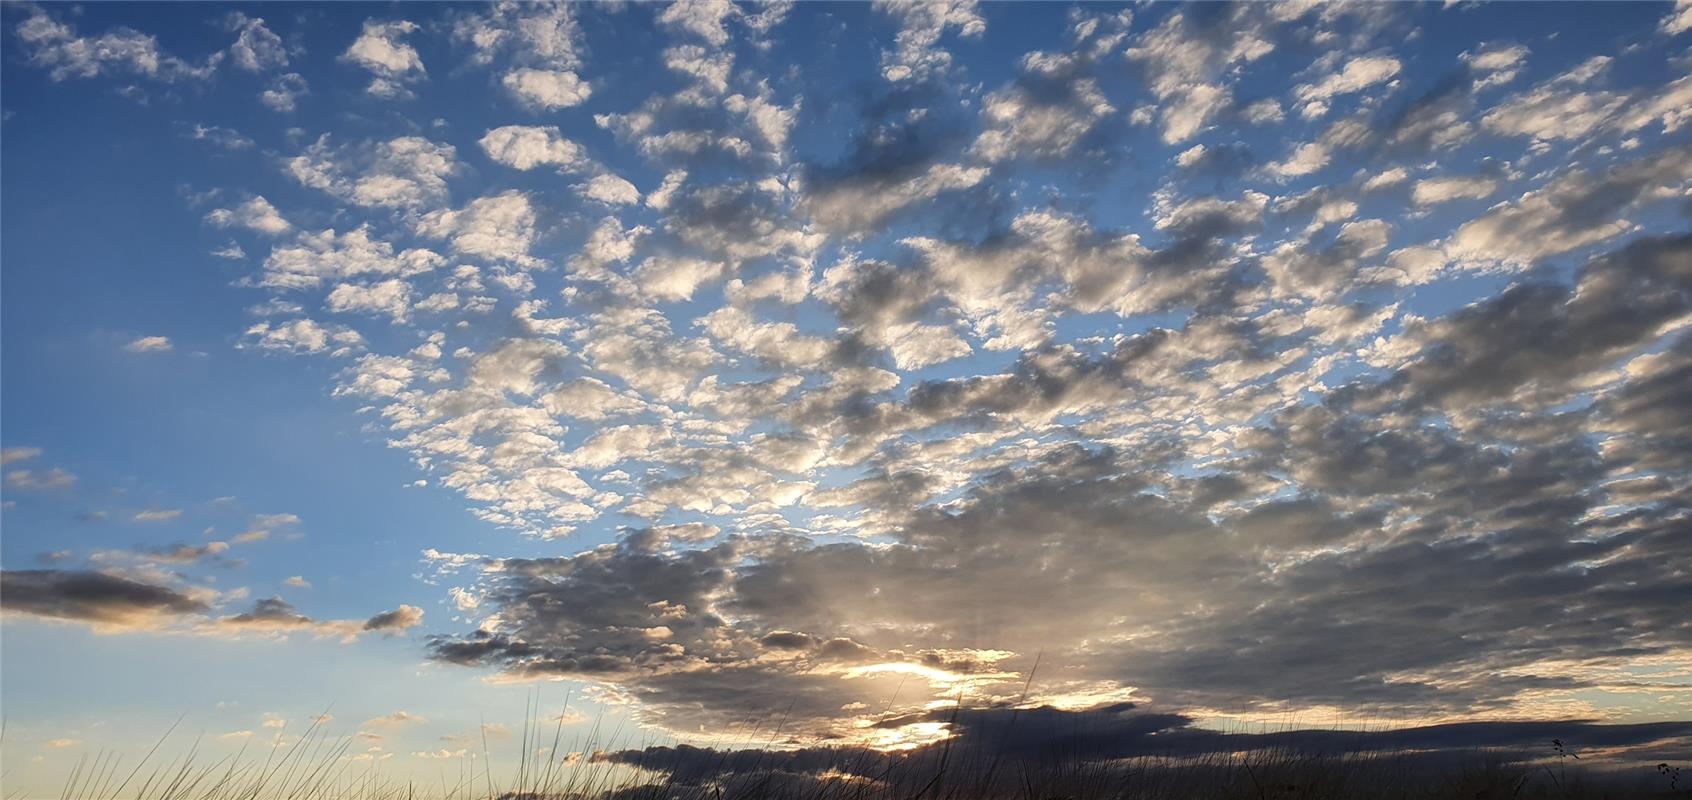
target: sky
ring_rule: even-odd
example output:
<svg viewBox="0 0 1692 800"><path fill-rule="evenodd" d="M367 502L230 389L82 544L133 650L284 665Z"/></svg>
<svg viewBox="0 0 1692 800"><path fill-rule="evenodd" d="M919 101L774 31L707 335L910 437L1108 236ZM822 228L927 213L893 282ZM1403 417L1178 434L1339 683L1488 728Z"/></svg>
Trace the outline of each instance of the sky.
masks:
<svg viewBox="0 0 1692 800"><path fill-rule="evenodd" d="M347 757L401 776L460 769L537 712L594 746L738 745L772 731L781 744L917 748L978 724L935 709L1020 706L1115 720L1127 703L1192 732L1298 717L1340 727L1552 719L1639 726L1692 719L1692 233L1692 4L787 4L5 4L0 109L3 506L0 667L8 787L56 787L81 758L149 743L177 721L214 753L297 736L315 719L357 739Z"/></svg>

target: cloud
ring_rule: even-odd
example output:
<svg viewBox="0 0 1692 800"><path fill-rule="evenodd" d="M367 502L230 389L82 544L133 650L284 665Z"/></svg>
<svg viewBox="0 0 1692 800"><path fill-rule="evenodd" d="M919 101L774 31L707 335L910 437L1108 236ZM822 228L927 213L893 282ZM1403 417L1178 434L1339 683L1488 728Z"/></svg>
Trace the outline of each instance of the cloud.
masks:
<svg viewBox="0 0 1692 800"><path fill-rule="evenodd" d="M416 49L402 39L418 30L418 25L409 21L379 21L371 19L366 21L360 34L342 55L341 59L372 72L373 78L366 92L381 97L404 97L410 95L404 84L422 79L427 73Z"/></svg>
<svg viewBox="0 0 1692 800"><path fill-rule="evenodd" d="M309 319L301 318L279 323L261 322L249 327L245 334L247 345L265 350L273 350L294 353L312 353L329 352L333 355L340 356L350 355L362 349L365 344L363 337L355 331L344 326L324 325Z"/></svg>
<svg viewBox="0 0 1692 800"><path fill-rule="evenodd" d="M418 233L434 238L447 239L455 253L522 265L530 263L529 249L537 236L536 214L527 194L514 190L475 199L460 210L444 209L426 215L418 221Z"/></svg>
<svg viewBox="0 0 1692 800"><path fill-rule="evenodd" d="M1527 47L1520 45L1491 44L1476 51L1464 53L1462 57L1474 71L1485 76L1479 80L1478 88L1509 83L1515 79L1530 53Z"/></svg>
<svg viewBox="0 0 1692 800"><path fill-rule="evenodd" d="M698 166L713 161L759 162L780 160L803 100L794 98L784 105L777 101L767 79L731 94L729 75L730 57L725 53L707 52L693 45L667 50L666 65L695 78L693 86L670 94L654 94L638 107L627 111L597 114L594 118L597 125L613 132L620 141L635 143L641 155L658 162Z"/></svg>
<svg viewBox="0 0 1692 800"><path fill-rule="evenodd" d="M1692 4L1685 0L1677 0L1674 9L1662 19L1659 28L1663 33L1673 36L1692 29Z"/></svg>
<svg viewBox="0 0 1692 800"><path fill-rule="evenodd" d="M163 336L145 336L136 339L125 345L125 350L132 353L169 352L174 348L170 338Z"/></svg>
<svg viewBox="0 0 1692 800"><path fill-rule="evenodd" d="M218 126L210 126L199 124L195 124L190 127L186 127L186 136L191 139L210 143L225 150L234 151L250 149L256 145L253 141L235 130Z"/></svg>
<svg viewBox="0 0 1692 800"><path fill-rule="evenodd" d="M397 631L402 632L421 623L424 611L414 606L402 605L396 609L380 613L369 618L364 625L364 630L388 632Z"/></svg>
<svg viewBox="0 0 1692 800"><path fill-rule="evenodd" d="M1282 179L1305 176L1316 172L1327 166L1331 158L1331 153L1328 147L1319 142L1308 142L1299 145L1285 160L1266 165L1266 172Z"/></svg>
<svg viewBox="0 0 1692 800"><path fill-rule="evenodd" d="M1211 27L1193 21L1191 13L1171 13L1157 27L1137 35L1124 53L1130 61L1141 63L1146 71L1148 87L1161 104L1156 111L1162 123L1162 141L1171 144L1187 141L1234 104L1225 73L1234 64L1248 64L1262 58L1274 50L1269 30L1275 23L1250 6L1241 6Z"/></svg>
<svg viewBox="0 0 1692 800"><path fill-rule="evenodd" d="M1536 85L1533 89L1507 98L1481 116L1482 126L1501 135L1526 136L1539 140L1582 139L1604 131L1630 133L1660 124L1665 133L1672 133L1692 118L1692 78L1683 78L1658 86L1649 86L1625 93L1595 88L1591 85L1607 73L1612 59L1606 56L1597 56L1570 71Z"/></svg>
<svg viewBox="0 0 1692 800"><path fill-rule="evenodd" d="M999 161L1019 154L1049 159L1067 156L1093 133L1094 129L1116 113L1092 73L1097 56L1123 37L1113 26L1108 32L1080 38L1075 52L1059 53L1030 52L1021 59L1021 74L1014 83L988 95L982 108L986 127L971 149L986 161ZM1095 32L1103 27L1092 19ZM1121 26L1126 27L1125 20L1115 19Z"/></svg>
<svg viewBox="0 0 1692 800"><path fill-rule="evenodd" d="M328 228L321 231L301 231L291 242L273 246L263 265L264 270L257 282L263 286L285 289L315 288L327 281L366 276L391 276L406 277L430 271L444 265L446 259L427 248L412 248L397 252L392 243L372 238L370 226L365 225L340 233Z"/></svg>
<svg viewBox="0 0 1692 800"><path fill-rule="evenodd" d="M1383 387L1449 406L1471 405L1536 389L1552 397L1566 396L1580 377L1645 344L1692 307L1686 292L1692 278L1692 239L1684 237L1642 239L1620 250L1594 259L1581 268L1572 286L1531 282L1513 286L1499 295L1438 320L1425 321L1413 327L1406 337L1422 345L1423 357L1403 367L1402 380Z"/></svg>
<svg viewBox="0 0 1692 800"><path fill-rule="evenodd" d="M296 109L300 98L309 94L309 84L299 73L287 73L276 77L260 95L261 102L268 107L280 113L291 113Z"/></svg>
<svg viewBox="0 0 1692 800"><path fill-rule="evenodd" d="M565 70L545 70L525 67L507 73L501 81L507 90L521 102L545 110L553 110L575 106L585 102L592 94L592 87L573 72Z"/></svg>
<svg viewBox="0 0 1692 800"><path fill-rule="evenodd" d="M271 236L278 236L289 232L293 227L268 200L261 196L254 196L234 209L215 209L207 214L206 220L217 227L241 227Z"/></svg>
<svg viewBox="0 0 1692 800"><path fill-rule="evenodd" d="M1101 766L1104 775L1119 768L1122 777L1149 785L1181 785L1184 758L1274 752L1293 757L1349 757L1360 787L1380 782L1382 768L1403 770L1409 758L1413 780L1438 781L1441 771L1483 749L1502 761L1531 760L1552 740L1579 742L1590 760L1594 752L1655 745L1673 746L1687 730L1685 723L1601 724L1585 721L1529 721L1458 723L1373 731L1292 729L1270 733L1228 733L1195 727L1188 716L1144 710L1125 703L1073 710L1045 706L950 709L912 716L907 722L948 728L953 735L944 743L909 748L894 757L872 749L847 747L722 750L681 745L604 752L594 756L600 762L636 766L665 776L669 784L679 786L809 786L856 779L898 791L916 791L933 778L940 764L948 765L949 778L980 790L1013 790L1029 776L1008 764L1110 763L1116 759L1140 759L1115 767ZM1398 752L1392 768L1367 760L1371 754ZM1275 783L1260 764L1260 783ZM1061 787L1061 776L1043 779ZM1085 780L1099 780L1102 774L1092 772Z"/></svg>
<svg viewBox="0 0 1692 800"><path fill-rule="evenodd" d="M26 469L13 470L5 474L5 486L15 490L48 490L67 489L77 482L76 476L60 468L55 467L43 472Z"/></svg>
<svg viewBox="0 0 1692 800"><path fill-rule="evenodd" d="M632 183L618 176L609 174L603 174L595 176L583 184L578 184L574 187L583 198L612 206L637 204L641 199L640 192Z"/></svg>
<svg viewBox="0 0 1692 800"><path fill-rule="evenodd" d="M29 16L13 30L28 61L33 66L48 69L51 80L59 81L69 78L94 78L109 74L132 74L167 82L179 80L209 78L214 72L223 54L213 55L203 66L196 66L163 51L154 37L126 27L117 27L99 35L90 37L79 36L72 26L54 19L45 9L32 5L27 7Z"/></svg>
<svg viewBox="0 0 1692 800"><path fill-rule="evenodd" d="M924 171L907 177L854 175L838 182L824 179L810 199L814 215L828 221L829 226L847 230L866 228L883 221L893 214L915 203L977 186L987 177L987 169L953 164L935 164Z"/></svg>
<svg viewBox="0 0 1692 800"><path fill-rule="evenodd" d="M1462 199L1484 199L1498 190L1499 183L1496 179L1485 176L1447 176L1420 180L1415 183L1412 189L1412 200L1418 205L1430 205Z"/></svg>
<svg viewBox="0 0 1692 800"><path fill-rule="evenodd" d="M894 19L899 25L892 50L884 51L882 58L882 76L889 81L898 82L927 79L944 70L951 64L951 54L939 46L940 39L955 28L957 36L967 39L978 39L986 33L986 25L972 0L947 0L934 3L900 2L878 2L875 8Z"/></svg>
<svg viewBox="0 0 1692 800"><path fill-rule="evenodd" d="M239 12L232 12L226 20L226 26L239 34L237 40L229 49L231 59L237 67L252 72L263 72L288 66L288 55L280 37L266 27L262 18L251 18Z"/></svg>
<svg viewBox="0 0 1692 800"><path fill-rule="evenodd" d="M180 517L183 512L179 509L150 509L138 512L133 516L132 521L139 522L150 522L171 521Z"/></svg>
<svg viewBox="0 0 1692 800"><path fill-rule="evenodd" d="M1403 65L1397 59L1389 56L1366 56L1349 59L1343 68L1327 75L1318 81L1301 85L1295 88L1294 94L1304 105L1303 113L1307 118L1318 116L1326 112L1328 102L1336 97L1358 92L1391 79L1401 71Z"/></svg>
<svg viewBox="0 0 1692 800"><path fill-rule="evenodd" d="M4 466L19 462L36 458L43 454L43 449L36 447L11 447L0 450L0 466Z"/></svg>
<svg viewBox="0 0 1692 800"><path fill-rule="evenodd" d="M278 597L272 597L258 600L250 611L226 617L221 620L223 625L242 627L276 629L307 627L313 625L313 620L296 612L292 605Z"/></svg>
<svg viewBox="0 0 1692 800"><path fill-rule="evenodd" d="M588 162L585 150L575 143L563 138L556 126L527 126L509 125L489 130L478 142L490 158L499 163L521 170L530 170L542 165L555 165L562 171L572 171L580 168Z"/></svg>
<svg viewBox="0 0 1692 800"><path fill-rule="evenodd" d="M431 657L511 678L588 681L643 723L698 743L749 719L788 718L791 780L847 769L808 742L930 753L1005 735L1009 711L1033 751L1065 742L1104 759L1153 744L1205 754L1267 741L1206 730L1194 720L1261 720L1288 703L1384 724L1414 716L1518 721L1553 712L1608 718L1679 692L1650 665L1679 664L1692 646L1677 606L1689 462L1686 201L1685 80L1633 67L1674 51L1659 9L1619 53L1590 42L1548 48L1468 18L1349 3L1031 10L1029 18L967 3L878 3L861 58L832 71L774 69L767 56L782 19L820 11L711 1L631 8L505 3L446 9L414 23L370 20L337 67L305 63L344 52L228 16L230 76L280 113L347 90L424 95L424 59L505 109L489 119L438 113L309 116L329 131L288 131L278 144L215 153L220 164L271 164L294 189L263 188L233 168L217 193L193 196L209 249L244 262L241 354L320 375L333 399L417 470L405 483L449 492L484 524L544 541L545 558L439 553L423 556L453 618L425 639ZM303 577L267 577L298 602L189 588L184 576L298 532L278 516L217 539L95 552L100 574L197 599L199 610L134 612L150 626L204 635L356 637L421 630L420 605L320 610ZM596 63L632 14L651 37L649 58ZM7 492L73 486L74 477L21 461L7 474ZM1488 728L1421 731L1395 747L1518 735ZM133 59L96 57L95 74L136 80ZM1450 45L1443 66L1416 56L1418 36ZM179 133L235 143L229 131L184 125Z"/></svg>
<svg viewBox="0 0 1692 800"><path fill-rule="evenodd" d="M406 323L411 315L412 290L410 284L400 279L389 279L367 284L343 283L335 286L325 298L325 307L331 312L379 315L387 315L394 323Z"/></svg>
<svg viewBox="0 0 1692 800"><path fill-rule="evenodd" d="M323 638L337 637L344 642L354 642L360 635L373 632L400 633L420 623L423 612L414 606L403 605L392 611L382 612L365 621L353 620L318 620L300 613L289 603L279 597L259 599L249 611L218 618L214 624L214 629L220 632L233 631L281 635L299 631Z"/></svg>
<svg viewBox="0 0 1692 800"><path fill-rule="evenodd" d="M1476 52L1465 55L1465 59L1476 70L1490 72L1511 69L1521 65L1530 53L1527 47L1519 45L1496 45L1483 48Z"/></svg>
<svg viewBox="0 0 1692 800"><path fill-rule="evenodd" d="M1364 183L1362 189L1366 192L1401 184L1409 180L1409 174L1403 167L1395 167L1370 176Z"/></svg>
<svg viewBox="0 0 1692 800"><path fill-rule="evenodd" d="M726 45L730 37L725 24L725 20L739 11L734 4L720 0L693 0L668 6L657 18L660 23L692 34L715 46Z"/></svg>
<svg viewBox="0 0 1692 800"><path fill-rule="evenodd" d="M1587 515L1599 496L1571 498L1605 472L1602 457L1579 426L1562 433L1493 429L1512 449L1468 439L1463 414L1499 403L1526 411L1566 397L1686 313L1682 240L1644 241L1593 261L1570 289L1525 288L1408 333L1424 354L1398 371L1364 378L1314 405L1295 404L1234 434L1215 476L1177 477L1145 463L1147 437L1131 459L1106 447L1057 444L975 469L956 496L936 491L935 479L905 481L901 491L859 489L834 501L892 519L884 542L822 544L774 533L734 536L667 550L642 533L568 558L486 560L479 604L498 621L471 633L432 640L437 659L494 666L518 675L571 677L613 683L638 699L645 718L676 731L789 708L804 735L861 737L866 717L842 707L876 699L876 675L919 674L923 684L902 701L909 710L953 692L990 697L1019 690L1034 652L1073 666L1042 693L1055 700L1089 687L1148 694L1162 702L1215 708L1295 697L1307 704L1375 708L1503 709L1540 693L1604 684L1607 659L1648 635L1650 652L1667 655L1686 646L1678 632L1649 633L1669 607L1620 588L1635 581L1661 586L1674 504L1649 506L1617 540L1597 532L1621 521ZM1187 391L1163 382L1241 333L1235 325L1191 322L1183 329L1127 338L1101 358L1056 348L1028 356L1013 374L923 382L898 403L856 412L854 423L892 429L1015 430L1036 420L1110 414L1121 396ZM1480 598L1483 616L1446 622L1469 633L1455 639L1413 621L1434 608L1401 602L1411 585L1443 587L1437 596ZM1525 623L1573 584L1586 605L1550 628ZM1397 414L1420 415L1444 407L1459 429L1399 427ZM1316 664L1299 656L1332 644L1329 635L1364 644ZM1604 632L1582 622L1625 610L1638 626ZM1549 673L1537 663L1578 646L1582 665ZM1570 537L1536 538L1535 530L1574 525ZM994 602L1005 595L1041 598L1033 606ZM1418 509L1414 520L1389 515L1399 506ZM1178 611L1199 604L1215 610L1196 616ZM1639 442L1654 453L1677 445ZM1628 307L1618 296L1652 299Z"/></svg>
<svg viewBox="0 0 1692 800"><path fill-rule="evenodd" d="M1615 165L1598 175L1576 170L1460 226L1445 246L1448 253L1461 258L1491 260L1523 265L1619 236L1632 226L1619 216L1653 200L1666 199L1671 188L1692 179L1692 147L1668 149L1644 159Z"/></svg>
<svg viewBox="0 0 1692 800"><path fill-rule="evenodd" d="M721 94L727 91L729 75L733 65L733 54L728 52L713 52L699 46L685 45L669 48L664 51L664 64L673 71L692 77L703 90L713 94Z"/></svg>
<svg viewBox="0 0 1692 800"><path fill-rule="evenodd" d="M217 560L229 550L229 544L219 541L215 541L200 545L192 545L181 543L159 548L145 548L138 555L145 560L159 563L180 564L190 564L205 560ZM97 553L91 560L100 560L101 553Z"/></svg>
<svg viewBox="0 0 1692 800"><path fill-rule="evenodd" d="M47 570L8 570L0 574L0 587L6 599L5 610L9 613L88 623L106 628L141 628L154 626L173 616L206 612L210 608L204 601L172 589L99 572Z"/></svg>
<svg viewBox="0 0 1692 800"><path fill-rule="evenodd" d="M249 525L248 530L233 537L232 541L238 544L243 544L265 540L275 531L299 525L301 521L299 517L290 513L280 513L255 516Z"/></svg>
<svg viewBox="0 0 1692 800"><path fill-rule="evenodd" d="M484 13L460 16L454 24L453 38L469 44L474 50L470 63L486 66L504 58L509 64L499 82L515 100L536 110L553 110L579 105L592 95L592 86L576 73L582 65L580 28L575 7L568 3L546 4L497 3L487 7Z"/></svg>
<svg viewBox="0 0 1692 800"><path fill-rule="evenodd" d="M367 720L360 727L392 727L423 724L427 722L426 718L402 710L398 710L389 714Z"/></svg>
<svg viewBox="0 0 1692 800"><path fill-rule="evenodd" d="M456 149L452 145L434 142L419 136L404 136L381 142L369 142L343 147L334 146L325 134L300 154L286 161L286 171L300 183L361 206L388 208L415 208L436 203L446 198L448 178L460 170Z"/></svg>

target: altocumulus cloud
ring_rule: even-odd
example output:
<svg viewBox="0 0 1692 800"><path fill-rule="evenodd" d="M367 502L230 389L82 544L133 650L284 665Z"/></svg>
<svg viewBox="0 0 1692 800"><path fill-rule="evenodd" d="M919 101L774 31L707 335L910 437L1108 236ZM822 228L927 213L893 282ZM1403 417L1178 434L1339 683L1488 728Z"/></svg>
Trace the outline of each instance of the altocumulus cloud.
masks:
<svg viewBox="0 0 1692 800"><path fill-rule="evenodd" d="M191 209L214 247L242 265L247 355L307 358L335 396L484 522L535 539L527 557L424 551L460 618L426 633L431 657L512 677L595 681L646 722L704 740L743 721L783 717L795 738L918 750L940 735L991 739L1019 705L1030 747L1048 746L1081 715L1105 733L1074 746L1118 756L1155 742L1200 753L1262 743L1199 729L1194 719L1302 705L1382 719L1604 715L1597 694L1687 711L1685 687L1654 673L1692 659L1686 555L1692 545L1692 243L1684 214L1692 177L1692 81L1663 67L1686 41L1683 9L1647 13L1637 54L1590 41L1552 48L1504 30L1477 37L1457 10L1368 4L1048 9L1055 34L1025 52L999 53L1004 13L958 1L857 8L870 48L835 76L813 59L821 12L803 7L500 5L369 20L304 51L336 54L372 106L426 119L438 85L466 85L494 99L486 120L385 128L320 117L310 130L227 155L266 165L276 186L222 186L223 209ZM414 629L424 612L410 605L362 619L316 620L276 597L246 604L113 573L41 570L6 573L7 611L97 624L347 636ZM53 8L19 11L24 58L54 81L121 73L182 80L196 69L132 30L111 31L97 58ZM1498 722L1355 736L1356 747L1520 746L1561 728ZM299 67L244 17L231 57L242 71ZM1622 749L1687 735L1673 726L1579 730ZM632 63L615 35L636 15L659 49ZM718 758L679 748L603 756L631 764ZM18 468L11 489L66 487L74 479ZM1426 37L1459 42L1440 69L1413 51ZM796 751L795 774L847 769L819 752ZM272 108L309 107L303 84ZM941 719L931 704L962 699L963 710Z"/></svg>

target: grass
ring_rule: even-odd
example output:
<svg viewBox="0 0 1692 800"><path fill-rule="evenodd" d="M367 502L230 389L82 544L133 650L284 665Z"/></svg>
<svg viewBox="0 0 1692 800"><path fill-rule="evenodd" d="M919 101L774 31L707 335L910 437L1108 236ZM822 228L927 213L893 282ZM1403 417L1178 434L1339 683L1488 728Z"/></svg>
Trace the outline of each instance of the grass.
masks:
<svg viewBox="0 0 1692 800"><path fill-rule="evenodd" d="M178 726L173 726L132 766L110 752L83 758L57 795L62 800L1352 800L1595 800L1601 798L1692 798L1676 768L1669 764L1610 769L1591 768L1559 739L1538 755L1479 750L1459 752L1321 752L1283 747L1193 756L1161 755L1097 760L1059 753L1030 757L993 748L955 749L948 743L905 754L846 749L807 751L803 769L779 751L756 748L726 751L655 747L618 763L604 756L621 731L603 732L599 723L565 741L562 714L550 729L533 712L517 738L515 766L502 776L492 773L486 740L480 753L458 761L454 776L442 770L437 784L425 786L384 776L382 761L358 761L354 736L332 736L316 721L297 737L278 735L271 745L213 759L201 753L198 739L172 759L158 756ZM5 792L5 800L27 800L23 793Z"/></svg>

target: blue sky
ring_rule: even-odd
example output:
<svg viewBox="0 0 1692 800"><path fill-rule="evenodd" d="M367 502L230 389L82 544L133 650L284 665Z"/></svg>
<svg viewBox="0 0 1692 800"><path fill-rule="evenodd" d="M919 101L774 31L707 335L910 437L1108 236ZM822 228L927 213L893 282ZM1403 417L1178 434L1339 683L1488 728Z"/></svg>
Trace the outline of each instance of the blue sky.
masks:
<svg viewBox="0 0 1692 800"><path fill-rule="evenodd" d="M1042 702L1078 709L1128 698L1211 720L1255 720L1287 703L1374 719L1585 717L1626 722L1687 717L1692 637L1656 619L1683 587L1689 435L1676 390L1687 364L1692 12L1686 4L1113 6L1100 4L736 5L97 4L4 6L3 189L4 659L8 768L51 787L82 754L147 738L181 714L221 747L290 730L331 702L336 723L372 734L365 758L397 774L429 772L487 718L517 722L532 694L628 722L633 739L716 741L735 724L791 707L798 737L851 736L875 746L920 745L933 726L863 736L877 701L907 711L959 692L983 703L1012 697L1044 651ZM1295 652L1358 639L1353 625L1389 639L1321 666ZM1282 667L1273 681L1228 665L1249 658ZM1391 571L1429 587L1425 597L1391 591ZM1484 609L1470 617L1445 607L1452 592ZM1557 606L1557 580L1584 599Z"/></svg>

